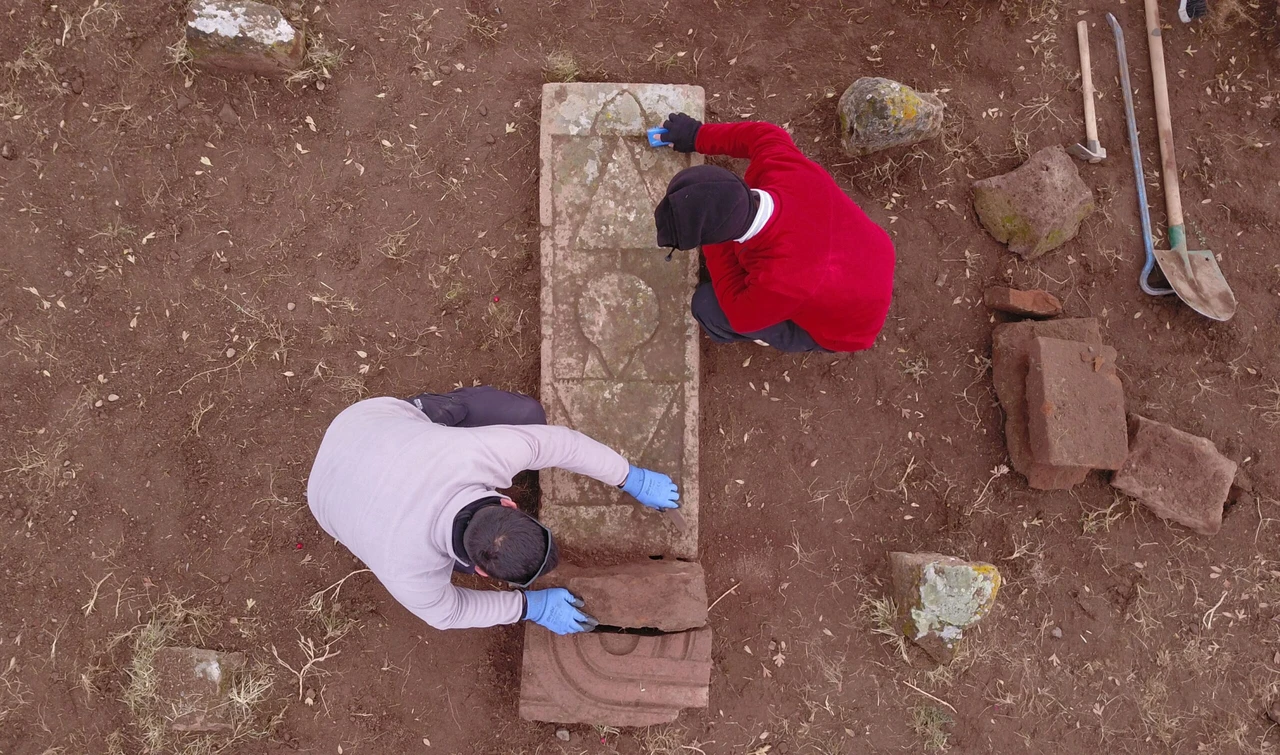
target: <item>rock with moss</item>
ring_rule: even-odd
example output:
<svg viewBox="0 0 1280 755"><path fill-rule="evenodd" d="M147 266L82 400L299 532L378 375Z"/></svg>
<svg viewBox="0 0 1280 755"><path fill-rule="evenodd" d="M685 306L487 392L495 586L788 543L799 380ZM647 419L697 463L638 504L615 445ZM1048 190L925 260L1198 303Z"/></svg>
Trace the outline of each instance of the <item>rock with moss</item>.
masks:
<svg viewBox="0 0 1280 755"><path fill-rule="evenodd" d="M894 147L909 146L938 136L942 129L945 105L936 95L920 92L893 80L876 77L865 77L857 80L843 93L838 106L842 144L847 154L861 156Z"/></svg>
<svg viewBox="0 0 1280 755"><path fill-rule="evenodd" d="M271 77L288 76L302 67L306 50L304 35L293 27L276 7L249 0L195 0L188 10L186 29L187 48L195 64L232 71Z"/></svg>
<svg viewBox="0 0 1280 755"><path fill-rule="evenodd" d="M893 552L889 556L892 593L899 611L899 627L904 635L940 664L949 663L966 630L978 623L991 609L1001 584L1001 577L995 566L933 553L915 553Z"/></svg>
<svg viewBox="0 0 1280 755"><path fill-rule="evenodd" d="M1096 207L1091 190L1081 179L1076 165L1061 146L1051 146L1036 153L1021 166L1010 173L980 180L973 185L975 211L984 228L997 240L1008 245L1010 250L1027 259L1032 259L1063 245L1077 234L1081 223Z"/></svg>

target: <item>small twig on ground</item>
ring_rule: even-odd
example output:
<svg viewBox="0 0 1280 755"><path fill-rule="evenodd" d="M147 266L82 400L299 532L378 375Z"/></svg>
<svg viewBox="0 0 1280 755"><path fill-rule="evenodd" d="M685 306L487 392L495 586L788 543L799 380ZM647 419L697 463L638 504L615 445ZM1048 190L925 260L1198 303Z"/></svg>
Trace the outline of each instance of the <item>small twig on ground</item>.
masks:
<svg viewBox="0 0 1280 755"><path fill-rule="evenodd" d="M934 701L948 708L954 713L958 713L958 711L949 703L917 687L909 682L903 681L904 684L917 692Z"/></svg>
<svg viewBox="0 0 1280 755"><path fill-rule="evenodd" d="M724 598L735 591L741 584L740 582L735 584L714 601L712 602L708 608L708 613Z"/></svg>

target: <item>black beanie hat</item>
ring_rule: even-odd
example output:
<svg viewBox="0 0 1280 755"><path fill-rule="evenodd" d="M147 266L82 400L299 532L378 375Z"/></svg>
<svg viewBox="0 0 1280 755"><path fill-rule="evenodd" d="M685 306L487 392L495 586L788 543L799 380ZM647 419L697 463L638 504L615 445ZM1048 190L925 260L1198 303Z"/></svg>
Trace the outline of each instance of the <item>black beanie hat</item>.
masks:
<svg viewBox="0 0 1280 755"><path fill-rule="evenodd" d="M738 238L747 233L759 202L745 182L733 172L716 166L700 165L685 169L676 174L669 183L666 194L654 211L658 246L689 250L704 244L720 243Z"/></svg>

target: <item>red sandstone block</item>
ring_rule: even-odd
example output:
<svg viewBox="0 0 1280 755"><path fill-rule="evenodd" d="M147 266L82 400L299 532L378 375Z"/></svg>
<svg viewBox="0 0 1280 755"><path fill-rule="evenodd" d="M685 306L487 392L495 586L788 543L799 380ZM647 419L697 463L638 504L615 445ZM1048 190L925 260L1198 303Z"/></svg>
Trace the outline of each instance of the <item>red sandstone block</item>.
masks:
<svg viewBox="0 0 1280 755"><path fill-rule="evenodd" d="M519 709L524 720L616 726L646 726L674 721L683 708L708 706L712 637L709 627L677 633L652 636L595 632L560 636L532 623L526 626Z"/></svg>
<svg viewBox="0 0 1280 755"><path fill-rule="evenodd" d="M1033 340L1028 356L1027 401L1029 409L1028 430L1033 458L1043 463L1099 469L1120 469L1128 453L1128 441L1123 388L1115 370L1116 351L1112 347L1044 337Z"/></svg>
<svg viewBox="0 0 1280 755"><path fill-rule="evenodd" d="M1112 485L1139 500L1156 515L1176 522L1204 535L1214 535L1220 530L1224 508L1238 465L1220 453L1211 441L1135 414L1130 416L1130 452L1123 466L1112 478Z"/></svg>
<svg viewBox="0 0 1280 755"><path fill-rule="evenodd" d="M585 603L584 611L604 625L633 628L652 628L670 632L696 628L706 624L708 607L704 572L700 564L673 560L647 560L612 567L582 568L565 565L546 577L548 584L565 587Z"/></svg>
<svg viewBox="0 0 1280 755"><path fill-rule="evenodd" d="M992 369L994 387L1006 415L1005 432L1007 448L1013 468L1025 476L1031 488L1045 490L1068 489L1084 480L1090 470L1084 467L1060 467L1039 463L1032 458L1028 433L1026 395L1029 350L1032 340L1037 337L1050 337L1101 344L1098 321L1092 317L1038 322L1030 321L998 324L993 332Z"/></svg>
<svg viewBox="0 0 1280 755"><path fill-rule="evenodd" d="M1020 290L1003 287L992 287L985 291L984 298L986 306L991 309L1022 316L1038 318L1048 318L1063 314L1063 304L1053 295L1043 290Z"/></svg>

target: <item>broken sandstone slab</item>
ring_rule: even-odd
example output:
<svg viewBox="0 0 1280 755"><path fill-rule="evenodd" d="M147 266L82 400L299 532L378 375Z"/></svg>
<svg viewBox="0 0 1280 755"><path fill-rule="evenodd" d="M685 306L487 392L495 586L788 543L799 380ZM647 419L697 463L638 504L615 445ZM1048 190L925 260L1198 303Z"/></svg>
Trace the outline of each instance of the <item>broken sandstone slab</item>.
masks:
<svg viewBox="0 0 1280 755"><path fill-rule="evenodd" d="M1059 299L1046 291L1038 289L1032 290L1021 290L1004 287L990 287L984 293L984 304L990 309L1020 316L1036 318L1048 318L1057 316L1063 313L1063 306Z"/></svg>
<svg viewBox="0 0 1280 755"><path fill-rule="evenodd" d="M683 708L707 707L711 665L712 634L709 627L676 633L647 636L631 633L591 632L560 636L532 623L526 625L519 708L520 716L526 720L560 723L582 723L605 726L647 726L674 721Z"/></svg>
<svg viewBox="0 0 1280 755"><path fill-rule="evenodd" d="M842 94L838 106L842 144L847 154L861 156L893 147L908 146L939 136L942 130L945 105L936 95L918 92L910 87L889 79L876 77L864 77L857 80Z"/></svg>
<svg viewBox="0 0 1280 755"><path fill-rule="evenodd" d="M286 76L300 68L305 56L305 37L291 25L276 7L249 0L196 0L188 11L186 29L186 44L195 64L270 77Z"/></svg>
<svg viewBox="0 0 1280 755"><path fill-rule="evenodd" d="M1052 338L1037 337L1032 343L1028 356L1027 398L1028 412L1028 431L1032 455L1036 461L1057 466L1070 466L1094 469L1118 469L1123 465L1128 449L1123 387L1116 373L1116 350L1109 346Z"/></svg>
<svg viewBox="0 0 1280 755"><path fill-rule="evenodd" d="M1129 418L1130 452L1123 465L1112 478L1111 485L1139 500L1156 515L1183 525L1200 534L1214 536L1221 528L1224 506L1237 469L1237 464L1219 452L1214 442L1132 413Z"/></svg>
<svg viewBox="0 0 1280 755"><path fill-rule="evenodd" d="M1028 321L997 324L993 332L992 373L995 391L1006 415L1005 428L1006 445L1013 468L1025 476L1031 488L1045 490L1068 489L1084 481L1090 471L1087 467L1056 466L1038 462L1032 456L1028 430L1026 391L1031 342L1037 337L1050 337L1101 345L1099 325L1095 318L1075 318L1042 322Z"/></svg>
<svg viewBox="0 0 1280 755"><path fill-rule="evenodd" d="M155 694L160 701L170 729L179 732L220 732L231 731L235 728L232 720L230 703L227 696L235 676L244 670L245 661L243 653L226 653L205 649L185 647L164 647L156 651L153 662L156 682Z"/></svg>
<svg viewBox="0 0 1280 755"><path fill-rule="evenodd" d="M619 566L584 568L564 565L547 576L548 585L564 587L586 603L583 610L603 625L612 627L647 628L670 632L701 627L707 623L708 603L704 570L698 563L667 560L648 560Z"/></svg>
<svg viewBox="0 0 1280 755"><path fill-rule="evenodd" d="M674 174L702 158L647 146L645 128L660 125L670 112L683 112L702 120L705 96L702 87L658 84L558 83L543 87L540 144L542 399L550 423L572 427L617 450L632 463L670 475L681 489L681 511L688 528L681 528L672 517L643 507L617 489L563 470L542 471L542 517L570 558L594 554L635 558L650 556L696 559L698 537L698 429L699 363L698 329L687 304L697 280L698 256L681 254L668 263L656 243L652 209Z"/></svg>
<svg viewBox="0 0 1280 755"><path fill-rule="evenodd" d="M967 562L959 558L932 553L891 552L889 556L892 593L898 607L900 627L904 634L939 663L949 663L965 631L979 622L991 609L1001 584L1001 576L994 565L977 562Z"/></svg>
<svg viewBox="0 0 1280 755"><path fill-rule="evenodd" d="M1081 179L1076 165L1061 146L1051 146L1036 153L1025 163L1010 173L976 181L973 186L975 211L984 228L997 240L1008 245L1011 251L1030 260L1063 245L1077 234L1080 223L1096 208L1091 191Z"/></svg>

